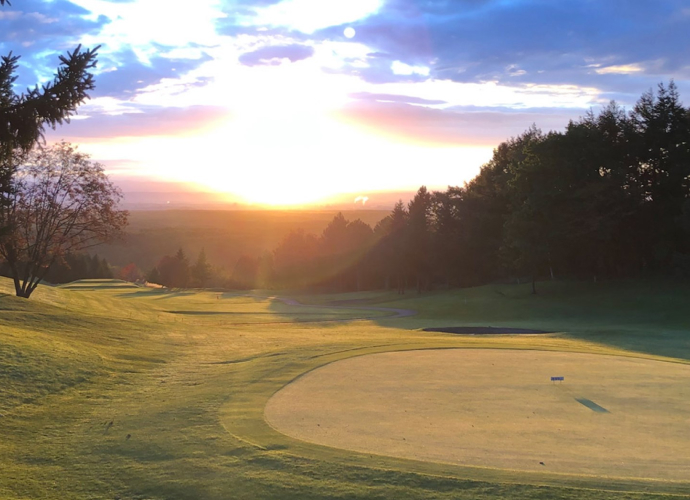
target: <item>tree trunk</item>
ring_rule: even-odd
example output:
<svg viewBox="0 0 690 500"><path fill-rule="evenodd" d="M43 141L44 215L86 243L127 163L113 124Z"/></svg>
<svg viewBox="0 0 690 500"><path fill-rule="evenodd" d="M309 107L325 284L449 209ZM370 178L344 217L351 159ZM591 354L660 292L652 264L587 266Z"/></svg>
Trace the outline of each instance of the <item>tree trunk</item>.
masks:
<svg viewBox="0 0 690 500"><path fill-rule="evenodd" d="M24 277L20 279L20 273L16 263L10 265L12 272L16 296L19 297L28 299L35 290L40 282L47 274L55 261L54 257L46 267L34 275L27 263L25 270Z"/></svg>
<svg viewBox="0 0 690 500"><path fill-rule="evenodd" d="M19 279L15 273L12 274L14 274L13 279L15 288L15 292L16 296L21 297L22 295L22 289L21 284Z"/></svg>

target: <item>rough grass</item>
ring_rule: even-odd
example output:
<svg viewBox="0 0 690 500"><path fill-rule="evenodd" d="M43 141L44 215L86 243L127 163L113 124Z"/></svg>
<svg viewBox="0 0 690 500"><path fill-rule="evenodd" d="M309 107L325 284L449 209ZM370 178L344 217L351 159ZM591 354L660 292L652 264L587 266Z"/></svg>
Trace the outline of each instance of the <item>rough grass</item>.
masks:
<svg viewBox="0 0 690 500"><path fill-rule="evenodd" d="M603 353L690 360L689 326L679 306L687 299L690 288L671 284L546 285L536 298L524 287L491 287L418 297L375 294L311 298L322 305L352 299L370 303L419 309L419 318L357 320L373 311L296 307L255 295L179 292L101 286L89 291L40 286L29 301L12 297L10 281L0 281L0 353L0 498L84 498L159 499L238 498L655 498L690 494L686 483L630 481L453 466L342 451L294 440L273 430L263 419L264 405L277 390L305 372L329 362L366 353L441 347L513 348ZM460 326L470 324L552 329L563 334L528 337L480 338L417 331L425 326Z"/></svg>

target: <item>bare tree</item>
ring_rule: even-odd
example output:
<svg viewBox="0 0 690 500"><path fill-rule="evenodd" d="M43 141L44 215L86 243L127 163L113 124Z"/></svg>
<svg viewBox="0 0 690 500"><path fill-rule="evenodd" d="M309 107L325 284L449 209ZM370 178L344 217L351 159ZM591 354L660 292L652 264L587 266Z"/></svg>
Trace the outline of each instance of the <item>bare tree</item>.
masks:
<svg viewBox="0 0 690 500"><path fill-rule="evenodd" d="M0 255L7 261L15 286L16 296L28 298L55 262L67 253L81 251L119 235L126 224L128 213L117 209L122 193L108 178L101 165L90 161L88 155L79 152L69 143L61 142L50 147L38 148L17 165L10 191L2 194L4 203L0 203L0 226L6 226L9 230L0 237Z"/></svg>

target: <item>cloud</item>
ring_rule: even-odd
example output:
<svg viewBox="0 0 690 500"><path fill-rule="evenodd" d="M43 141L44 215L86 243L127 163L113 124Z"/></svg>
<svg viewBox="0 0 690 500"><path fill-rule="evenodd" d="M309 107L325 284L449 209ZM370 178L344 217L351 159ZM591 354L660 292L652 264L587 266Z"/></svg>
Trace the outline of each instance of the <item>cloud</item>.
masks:
<svg viewBox="0 0 690 500"><path fill-rule="evenodd" d="M132 49L126 49L120 52L108 54L101 59L99 66L105 70L100 72L95 78L96 88L94 95L130 98L136 91L157 83L166 78L176 78L198 67L212 58L203 51L198 58L166 57L152 57L146 62L142 62L137 54ZM159 53L163 53L162 47Z"/></svg>
<svg viewBox="0 0 690 500"><path fill-rule="evenodd" d="M2 35L0 46L4 51L36 46L45 49L51 46L54 51L62 51L64 47L78 44L79 39L85 34L98 32L109 21L104 17L98 17L94 20L87 18L89 11L66 0L57 0L50 2L14 2L12 7L3 6L0 12L0 31Z"/></svg>
<svg viewBox="0 0 690 500"><path fill-rule="evenodd" d="M644 68L638 64L629 64L627 65L615 65L603 67L599 67L594 70L597 74L627 74L640 73L644 71Z"/></svg>
<svg viewBox="0 0 690 500"><path fill-rule="evenodd" d="M376 12L381 8L382 0L354 0L340 1L308 0L285 0L279 3L275 3L255 9L255 16L254 23L269 27L284 26L301 32L310 34L317 30L332 26L337 26L362 19Z"/></svg>
<svg viewBox="0 0 690 500"><path fill-rule="evenodd" d="M390 94L385 94L365 92L358 92L356 93L351 93L350 97L354 99L370 101L397 102L412 104L433 105L445 104L447 102L443 100L434 100L421 98L413 96Z"/></svg>
<svg viewBox="0 0 690 500"><path fill-rule="evenodd" d="M4 55L11 52L15 55L20 55L17 84L19 88L31 87L40 82L44 83L52 78L59 63L57 54L62 54L77 47L84 35L98 33L109 21L104 17L98 16L94 19L88 19L89 11L64 0L55 0L51 2L13 2L12 7L4 6L0 10L0 54Z"/></svg>
<svg viewBox="0 0 690 500"><path fill-rule="evenodd" d="M65 137L71 140L102 138L123 137L170 136L187 134L211 129L230 118L230 114L226 108L207 106L194 106L183 108L142 106L132 106L119 110L120 114L113 115L101 112L96 112L91 116L71 121L71 123L63 126L54 131L50 130L46 136L51 140ZM90 111L88 105L81 108L82 116Z"/></svg>
<svg viewBox="0 0 690 500"><path fill-rule="evenodd" d="M534 123L544 131L555 130L563 130L570 119L575 119L584 114L583 109L570 109L528 108L519 111L505 107L478 107L466 106L443 109L435 109L398 102L379 102L370 100L353 102L334 114L337 119L352 126L365 129L374 134L385 137L391 140L428 145L445 146L473 145L478 146L493 146L513 136L519 135Z"/></svg>
<svg viewBox="0 0 690 500"><path fill-rule="evenodd" d="M280 65L285 58L291 62L295 62L309 58L314 55L314 48L310 46L298 44L293 44L289 45L283 45L265 46L253 51L242 54L239 58L240 63L246 66L271 65Z"/></svg>
<svg viewBox="0 0 690 500"><path fill-rule="evenodd" d="M586 0L567 2L553 2L540 0L484 1L455 0L390 0L375 14L352 24L357 34L354 40L372 47L372 52L414 68L429 68L429 78L448 79L460 82L496 81L512 85L523 85L531 83L590 85L612 90L621 83L644 88L650 83L689 72L686 49L690 17L682 14L679 2L668 0L651 3L623 0L619 2L593 2ZM348 67L344 71L355 73L374 83L393 79L394 68L376 65L367 72ZM615 67L640 67L646 70L633 74L603 74L592 69L591 64ZM319 36L329 39L343 38L341 25L318 31ZM655 60L655 65L644 64Z"/></svg>

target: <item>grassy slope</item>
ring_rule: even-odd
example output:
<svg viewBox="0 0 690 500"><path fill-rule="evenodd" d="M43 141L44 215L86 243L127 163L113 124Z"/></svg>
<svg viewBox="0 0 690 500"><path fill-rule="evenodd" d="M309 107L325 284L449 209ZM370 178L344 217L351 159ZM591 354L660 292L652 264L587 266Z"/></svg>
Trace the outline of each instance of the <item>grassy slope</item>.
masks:
<svg viewBox="0 0 690 500"><path fill-rule="evenodd" d="M649 484L453 467L343 452L292 440L272 430L263 419L263 404L278 388L305 371L333 360L364 353L424 347L505 347L571 350L690 359L690 326L682 313L690 288L666 284L545 285L540 296L532 298L524 287L491 287L424 296L376 294L304 298L321 303L354 299L366 303L420 309L419 317L370 321L303 323L296 322L372 316L371 312L299 308L255 297L209 293L171 293L118 287L104 283L89 291L41 287L29 302L6 295L0 301L0 498L581 498L650 498L657 495L634 492L690 493L687 484ZM567 334L541 337L465 337L416 331L421 326L449 326L464 324L487 324L551 328ZM10 282L2 280L0 290L10 291Z"/></svg>

